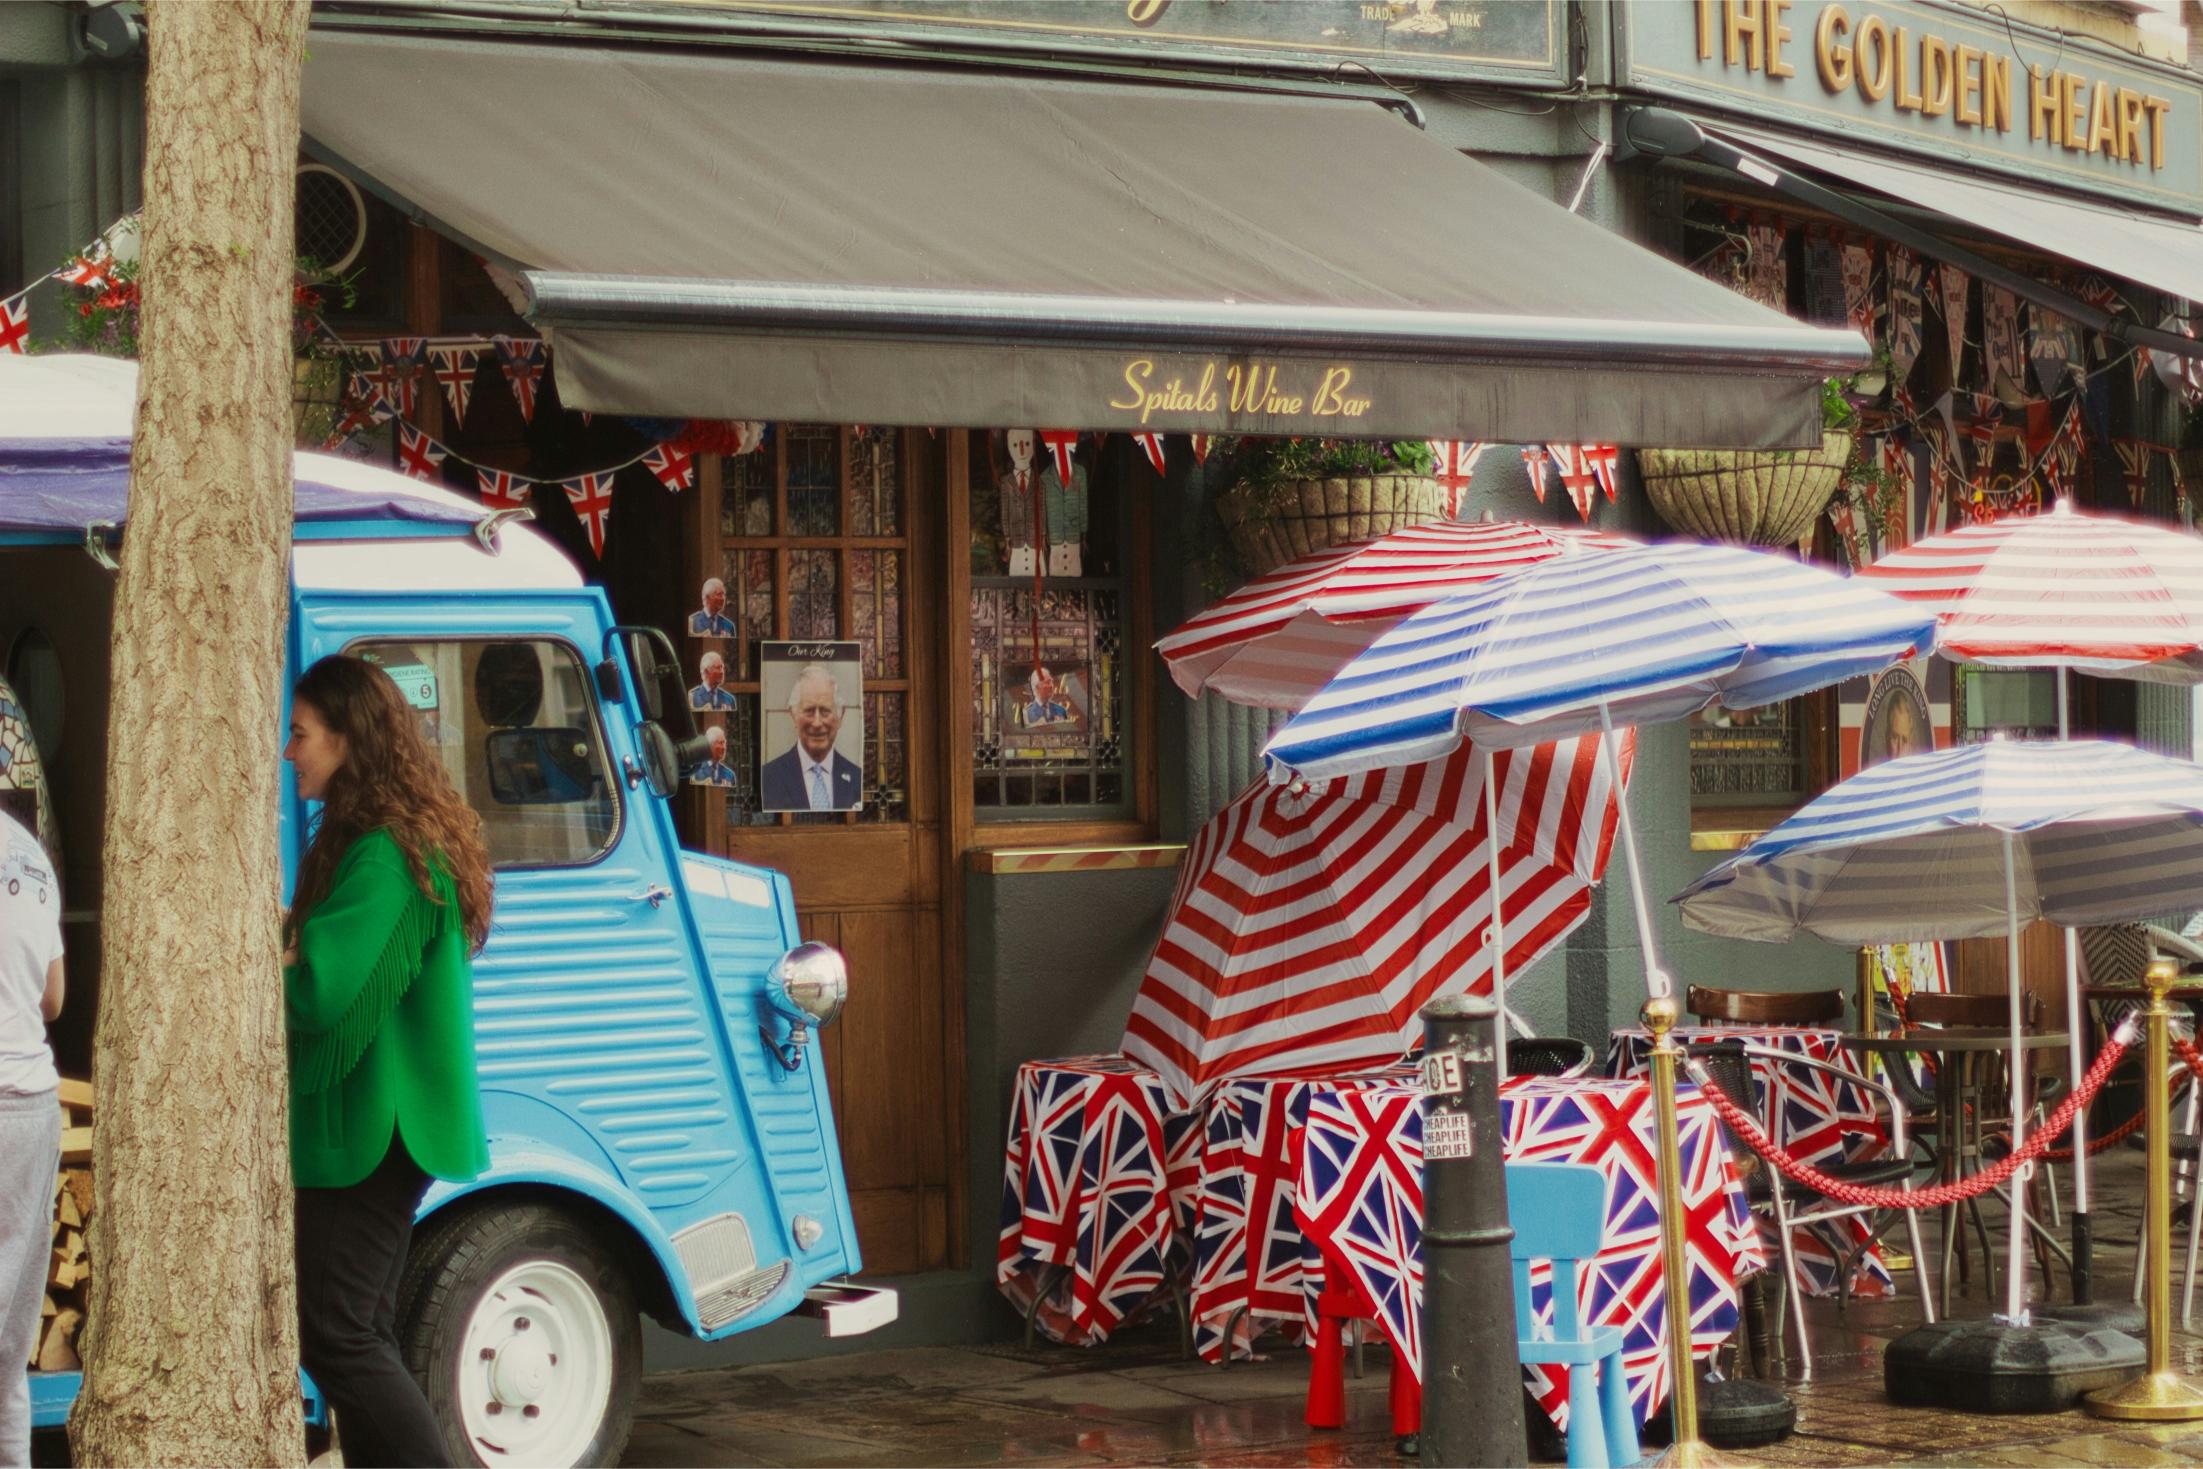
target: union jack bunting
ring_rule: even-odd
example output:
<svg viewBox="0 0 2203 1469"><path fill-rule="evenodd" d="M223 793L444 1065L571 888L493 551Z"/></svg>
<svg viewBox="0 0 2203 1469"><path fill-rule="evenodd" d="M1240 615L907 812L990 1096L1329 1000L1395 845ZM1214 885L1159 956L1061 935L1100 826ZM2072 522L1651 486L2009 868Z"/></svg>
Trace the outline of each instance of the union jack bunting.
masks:
<svg viewBox="0 0 2203 1469"><path fill-rule="evenodd" d="M1465 494L1473 479L1474 465L1486 445L1481 441L1429 440L1429 445L1434 457L1433 476L1441 489L1443 517L1453 519L1459 516Z"/></svg>
<svg viewBox="0 0 2203 1469"><path fill-rule="evenodd" d="M492 340L502 370L525 422L532 423L541 379L547 359L543 343L538 340L499 336Z"/></svg>
<svg viewBox="0 0 2203 1469"><path fill-rule="evenodd" d="M442 483L440 468L448 452L440 443L401 418L398 466L400 472L415 479L433 483Z"/></svg>
<svg viewBox="0 0 2203 1469"><path fill-rule="evenodd" d="M615 474L607 471L561 482L561 487L587 532L593 554L602 561L608 519L612 509L612 493Z"/></svg>
<svg viewBox="0 0 2203 1469"><path fill-rule="evenodd" d="M997 1287L1023 1310L1039 1302L1036 1324L1052 1339L1078 1346L1097 1343L1149 1301L1166 1281L1167 1259L1175 1229L1170 1129L1158 1079L1120 1056L1101 1056L1026 1063L1019 1068L1013 1099L996 1266ZM1198 1144L1198 1130L1183 1124L1180 1135Z"/></svg>
<svg viewBox="0 0 2203 1469"><path fill-rule="evenodd" d="M2108 312L2115 312L2123 308L2124 301L2117 287L2104 276L2091 272L2080 274L2073 284L2074 293L2091 305Z"/></svg>
<svg viewBox="0 0 2203 1469"><path fill-rule="evenodd" d="M484 469L478 467L476 472L480 497L484 505L497 509L519 509L528 504L535 482L507 471Z"/></svg>
<svg viewBox="0 0 2203 1469"><path fill-rule="evenodd" d="M1785 1066L1766 1057L1751 1057L1754 1096L1733 1099L1768 1122L1769 1134L1801 1161L1817 1164L1878 1158L1890 1139L1874 1104L1874 1093L1860 1084L1805 1066ZM1835 1295L1842 1260L1859 1251L1850 1286L1852 1296L1878 1298L1892 1294L1892 1280L1861 1220L1855 1217L1793 1232L1792 1242L1810 1295ZM1840 1031L1798 1026L1679 1026L1674 1032L1679 1046L1702 1042L1739 1041L1776 1048L1808 1059L1850 1065ZM1609 1075L1635 1077L1649 1072L1650 1034L1640 1028L1614 1032L1606 1065ZM1775 1249L1780 1241L1772 1218L1760 1219L1762 1248Z"/></svg>
<svg viewBox="0 0 2203 1469"><path fill-rule="evenodd" d="M1068 485L1073 482L1073 462L1078 443L1078 432L1074 430L1037 430L1035 434L1053 457L1058 476L1063 484Z"/></svg>
<svg viewBox="0 0 2203 1469"><path fill-rule="evenodd" d="M1970 280L1965 272L1947 263L1940 263L1937 269L1938 282L1937 290L1947 341L1951 374L1956 377L1962 362L1966 331Z"/></svg>
<svg viewBox="0 0 2203 1469"><path fill-rule="evenodd" d="M1597 1167L1608 1179L1609 1195L1601 1252L1582 1275L1584 1321L1623 1330L1625 1372L1639 1424L1664 1401L1668 1389L1653 1106L1642 1081L1518 1078L1503 1084L1500 1100L1503 1147L1509 1162L1579 1162ZM1420 1376L1420 1092L1412 1082L1346 1091L1318 1082L1310 1093L1295 1211L1313 1244L1339 1260L1379 1311L1379 1323L1401 1360ZM1736 1281L1766 1265L1717 1118L1693 1087L1677 1094L1693 1352L1707 1357L1734 1331L1738 1318ZM1526 1380L1548 1414L1565 1428L1567 1380L1563 1368L1526 1368ZM1551 1319L1549 1276L1533 1275L1532 1307L1541 1319Z"/></svg>
<svg viewBox="0 0 2203 1469"><path fill-rule="evenodd" d="M1897 377L1909 373L1923 346L1923 269L1919 257L1897 245L1888 250L1887 268L1890 314L1890 353Z"/></svg>
<svg viewBox="0 0 2203 1469"><path fill-rule="evenodd" d="M1159 476L1166 474L1166 462L1164 445L1160 433L1136 432L1131 435L1135 442L1142 450L1155 473ZM1068 470L1059 467L1059 478L1068 483L1070 478Z"/></svg>
<svg viewBox="0 0 2203 1469"><path fill-rule="evenodd" d="M2077 328L2070 319L2032 303L2028 307L2031 332L2029 343L2029 361L2042 392L2047 395L2061 394L2066 387L2068 372L2085 372L2082 346Z"/></svg>
<svg viewBox="0 0 2203 1469"><path fill-rule="evenodd" d="M393 409L401 418L413 418L418 410L420 380L427 368L426 343L423 337L399 337L384 340L381 345L384 392Z"/></svg>
<svg viewBox="0 0 2203 1469"><path fill-rule="evenodd" d="M1226 1080L1210 1095L1205 1116L1206 1141L1200 1159L1195 1246L1196 1270L1192 1304L1197 1352L1210 1362L1252 1356L1252 1339L1275 1327L1297 1337L1303 1329L1308 1272L1321 1272L1320 1256L1310 1247L1292 1212L1300 1163L1300 1131L1306 1121L1310 1081L1287 1078L1249 1077ZM1326 1081L1335 1088L1412 1083L1416 1068L1404 1066Z"/></svg>
<svg viewBox="0 0 2203 1469"><path fill-rule="evenodd" d="M1873 252L1870 245L1844 243L1839 248L1840 272L1847 316L1849 323L1871 343L1875 341L1876 308L1872 291Z"/></svg>
<svg viewBox="0 0 2203 1469"><path fill-rule="evenodd" d="M482 349L468 346L437 346L430 350L434 377L443 390L447 402L452 409L454 427L463 426L463 419L469 403Z"/></svg>
<svg viewBox="0 0 2203 1469"><path fill-rule="evenodd" d="M2146 440L2119 438L2112 441L2121 469L2122 477L2132 506L2138 509L2147 493L2152 465L2159 448Z"/></svg>
<svg viewBox="0 0 2203 1469"><path fill-rule="evenodd" d="M694 483L695 467L694 455L690 452L662 442L645 453L640 461L669 492L677 493L690 487Z"/></svg>
<svg viewBox="0 0 2203 1469"><path fill-rule="evenodd" d="M1777 310L1785 310L1787 289L1786 229L1779 221L1747 224L1745 232L1748 248L1744 293L1754 299Z"/></svg>
<svg viewBox="0 0 2203 1469"><path fill-rule="evenodd" d="M0 351L16 355L28 355L29 320L26 292L12 298L0 299Z"/></svg>
<svg viewBox="0 0 2203 1469"><path fill-rule="evenodd" d="M1205 465L1213 443L1213 436L1208 434L1193 434L1188 437L1197 463Z"/></svg>
<svg viewBox="0 0 2203 1469"><path fill-rule="evenodd" d="M1610 481L1610 476L1601 476L1590 451L1600 446L1561 444L1548 444L1547 449L1552 458L1563 486L1582 519L1587 523L1591 520L1592 509L1601 486Z"/></svg>
<svg viewBox="0 0 2203 1469"><path fill-rule="evenodd" d="M52 273L51 278L69 286L97 289L110 283L109 258L103 245L95 244L91 249L73 259L60 269Z"/></svg>
<svg viewBox="0 0 2203 1469"><path fill-rule="evenodd" d="M1521 453L1530 485L1540 503L1544 502L1547 490L1546 473L1550 455L1544 445L1526 444L1521 447Z"/></svg>
<svg viewBox="0 0 2203 1469"><path fill-rule="evenodd" d="M2016 385L2023 384L2023 368L2017 298L2008 291L1985 282L1982 287L1983 307L1983 345L1986 378L1992 390L2000 392L2005 379Z"/></svg>

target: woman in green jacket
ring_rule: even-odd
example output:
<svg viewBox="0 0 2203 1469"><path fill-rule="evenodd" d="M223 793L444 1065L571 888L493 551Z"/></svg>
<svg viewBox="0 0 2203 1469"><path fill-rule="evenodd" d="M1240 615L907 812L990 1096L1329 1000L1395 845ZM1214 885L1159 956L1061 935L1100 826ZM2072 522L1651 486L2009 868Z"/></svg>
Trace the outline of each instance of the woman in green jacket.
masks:
<svg viewBox="0 0 2203 1469"><path fill-rule="evenodd" d="M396 1336L396 1297L414 1216L431 1176L463 1182L488 1166L475 1069L470 956L487 938L493 888L479 819L459 795L396 687L380 669L357 658L333 655L314 664L296 686L285 758L293 764L300 797L323 804L297 876L285 970L302 1361L336 1411L348 1463L397 1466L447 1464L451 1452L418 1382L405 1370Z"/></svg>

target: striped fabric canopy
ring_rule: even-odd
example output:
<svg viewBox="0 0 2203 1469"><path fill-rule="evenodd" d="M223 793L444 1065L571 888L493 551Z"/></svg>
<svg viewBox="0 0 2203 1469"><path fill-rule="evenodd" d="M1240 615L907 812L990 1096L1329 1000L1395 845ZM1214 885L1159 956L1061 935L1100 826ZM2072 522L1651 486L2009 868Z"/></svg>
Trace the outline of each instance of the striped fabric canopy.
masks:
<svg viewBox="0 0 2203 1469"><path fill-rule="evenodd" d="M1518 974L1580 922L1612 848L1617 795L1593 739L1499 752L1491 763L1467 745L1443 760L1320 784L1255 782L1205 826L1189 852L1166 925L1130 1014L1122 1049L1159 1072L1181 1105L1225 1076L1345 1071L1393 1061L1420 1037L1418 1009L1438 993L1489 992L1490 866L1480 781L1496 766L1507 973Z"/></svg>
<svg viewBox="0 0 2203 1469"><path fill-rule="evenodd" d="M1780 942L1803 930L1844 945L1991 936L2008 932L2004 835L2012 834L2018 922L2041 918L2074 927L2203 906L2203 767L2107 741L1975 744L1876 764L1845 781L1694 882L1677 899L1688 927L1726 936Z"/></svg>
<svg viewBox="0 0 2203 1469"><path fill-rule="evenodd" d="M1437 522L1322 551L1261 577L1200 613L1156 644L1178 686L1192 698L1211 691L1241 704L1296 710L1373 640L1403 617L1439 599L1550 557L1590 549L1617 549L1634 543L1600 532L1514 521L1477 523Z"/></svg>
<svg viewBox="0 0 2203 1469"><path fill-rule="evenodd" d="M1882 589L1936 611L1941 619L1941 650L1949 657L2005 666L2060 666L2147 681L2195 683L2203 676L2203 538L2170 526L2074 512L2063 502L2049 515L2010 517L1929 537L1884 557L1860 573Z"/></svg>
<svg viewBox="0 0 2203 1469"><path fill-rule="evenodd" d="M1273 737L1266 750L1274 779L1319 778L1439 757L1467 738L1504 748L1600 729L1602 704L1616 726L1683 718L1716 701L1730 707L1756 707L1880 669L1896 659L1934 646L1934 617L1843 576L1777 555L1698 543L1664 543L1547 560L1416 613L1375 641Z"/></svg>

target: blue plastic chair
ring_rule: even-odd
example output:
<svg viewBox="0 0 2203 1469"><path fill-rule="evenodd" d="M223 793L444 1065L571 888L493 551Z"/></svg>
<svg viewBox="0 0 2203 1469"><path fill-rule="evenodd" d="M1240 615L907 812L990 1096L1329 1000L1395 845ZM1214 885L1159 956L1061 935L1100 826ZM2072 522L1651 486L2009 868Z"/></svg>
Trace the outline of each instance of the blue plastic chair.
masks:
<svg viewBox="0 0 2203 1469"><path fill-rule="evenodd" d="M1607 1181L1597 1168L1580 1164L1507 1164L1505 1170L1510 1219L1514 1234L1511 1247L1519 1354L1521 1363L1569 1367L1567 1461L1572 1469L1605 1469L1637 1463L1640 1451L1622 1359L1624 1335L1618 1327L1586 1327L1580 1319L1578 1290L1581 1268L1599 1251L1607 1205ZM1534 1321L1530 1280L1532 1261L1550 1261L1553 1322L1543 1326Z"/></svg>

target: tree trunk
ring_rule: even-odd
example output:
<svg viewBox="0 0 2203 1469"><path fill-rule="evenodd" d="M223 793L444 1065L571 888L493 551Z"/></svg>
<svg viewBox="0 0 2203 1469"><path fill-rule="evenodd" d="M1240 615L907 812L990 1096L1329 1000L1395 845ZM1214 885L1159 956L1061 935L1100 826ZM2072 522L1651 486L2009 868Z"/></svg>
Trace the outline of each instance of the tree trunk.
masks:
<svg viewBox="0 0 2203 1469"><path fill-rule="evenodd" d="M298 1382L285 1038L278 960L278 757L291 517L291 319L294 176L307 5L286 0L148 0L147 161L141 241L141 371L132 464L132 502L117 591L103 880L105 952L94 1044L97 1119L85 1386L69 1425L78 1464L299 1464L304 1450Z"/></svg>

